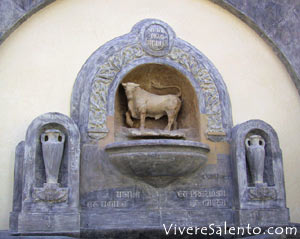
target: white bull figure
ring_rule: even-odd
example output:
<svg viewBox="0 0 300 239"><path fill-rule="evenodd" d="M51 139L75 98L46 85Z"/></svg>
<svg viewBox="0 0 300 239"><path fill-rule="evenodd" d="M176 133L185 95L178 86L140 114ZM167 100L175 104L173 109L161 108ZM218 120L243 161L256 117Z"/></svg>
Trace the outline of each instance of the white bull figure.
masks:
<svg viewBox="0 0 300 239"><path fill-rule="evenodd" d="M171 94L165 95L158 95L150 93L142 89L139 84L130 82L126 83L122 83L123 87L124 87L128 102L128 110L126 113L126 122L129 126L133 127L133 122L131 118L140 119L140 128L142 131L145 127L145 121L146 117L150 117L156 120L160 118L166 114L168 118L168 123L165 129L166 130L170 131L172 126L175 129L177 129L177 123L176 119L181 106L181 99L180 101L181 90L176 86L170 86L178 89L179 93L176 95ZM154 87L157 88L170 88L168 87Z"/></svg>

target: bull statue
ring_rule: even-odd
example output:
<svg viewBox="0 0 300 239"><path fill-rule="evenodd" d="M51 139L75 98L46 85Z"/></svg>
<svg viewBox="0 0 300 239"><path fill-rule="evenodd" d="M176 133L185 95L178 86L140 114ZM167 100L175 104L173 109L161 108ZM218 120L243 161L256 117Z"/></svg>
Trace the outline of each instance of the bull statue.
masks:
<svg viewBox="0 0 300 239"><path fill-rule="evenodd" d="M168 123L165 130L171 131L173 125L173 129L177 129L177 116L179 111L181 107L181 99L179 98L181 95L181 91L179 87L175 86L161 87L155 86L153 87L161 89L166 88L177 88L179 92L177 95L170 94L164 95L158 95L150 93L141 88L139 84L129 82L127 83L122 83L123 88L124 87L128 102L128 110L126 113L126 123L131 127L133 127L133 123L132 118L136 119L140 119L140 130L144 130L145 126L145 121L146 117L154 118L156 120L160 119L162 116L167 115L168 119Z"/></svg>

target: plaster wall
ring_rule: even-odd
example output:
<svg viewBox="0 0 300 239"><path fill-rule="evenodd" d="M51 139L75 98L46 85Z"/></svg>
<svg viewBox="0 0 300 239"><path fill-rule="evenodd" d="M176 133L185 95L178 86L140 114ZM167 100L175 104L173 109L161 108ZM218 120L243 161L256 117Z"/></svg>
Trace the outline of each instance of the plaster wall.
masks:
<svg viewBox="0 0 300 239"><path fill-rule="evenodd" d="M0 106L1 110L0 125L0 193L0 230L8 229L8 220L12 205L14 155L15 147L19 141L24 140L27 127L34 118L43 113L55 111L69 115L72 88L77 74L87 58L100 46L115 37L128 33L133 25L144 18L158 18L168 23L174 30L179 37L192 44L207 56L221 73L230 94L234 125L250 119L261 119L272 125L278 133L283 156L288 206L291 210L291 221L300 222L300 185L299 162L300 149L298 141L300 129L300 99L295 86L283 65L267 44L252 30L248 26L225 10L207 0L142 0L138 1L132 0L123 1L117 0L110 1L106 0L66 0L55 2L37 13L18 28L0 47Z"/></svg>

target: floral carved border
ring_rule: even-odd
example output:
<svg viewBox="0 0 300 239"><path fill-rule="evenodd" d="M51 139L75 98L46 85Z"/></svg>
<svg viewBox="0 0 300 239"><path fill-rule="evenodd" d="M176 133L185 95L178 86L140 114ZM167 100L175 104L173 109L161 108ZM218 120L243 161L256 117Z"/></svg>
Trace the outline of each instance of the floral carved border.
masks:
<svg viewBox="0 0 300 239"><path fill-rule="evenodd" d="M140 44L134 44L123 48L109 57L105 63L101 65L93 82L91 91L89 109L88 130L88 134L91 139L99 140L105 137L109 131L106 124L108 91L111 84L117 75L122 69L124 67L137 59L141 59L149 55L145 52ZM164 58L172 61L184 67L188 72L192 74L196 81L198 83L205 98L205 113L207 116L208 121L207 130L207 134L212 135L225 135L222 123L222 116L220 100L218 91L214 81L205 67L191 54L177 47L173 47L169 54L167 54Z"/></svg>

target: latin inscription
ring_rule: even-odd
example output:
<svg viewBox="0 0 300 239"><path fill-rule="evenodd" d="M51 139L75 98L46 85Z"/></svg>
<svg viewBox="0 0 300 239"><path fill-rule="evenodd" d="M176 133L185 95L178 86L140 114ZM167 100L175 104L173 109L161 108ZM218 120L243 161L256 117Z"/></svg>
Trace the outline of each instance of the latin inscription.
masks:
<svg viewBox="0 0 300 239"><path fill-rule="evenodd" d="M156 51L160 51L168 47L168 41L169 39L167 31L162 26L157 24L152 24L154 25L149 26L145 32L145 39L147 44L151 50Z"/></svg>
<svg viewBox="0 0 300 239"><path fill-rule="evenodd" d="M100 194L102 195L101 200L91 200L86 202L86 206L89 208L127 208L131 207L136 199L141 199L141 193L140 191L130 190L120 190L116 191L113 191Z"/></svg>
<svg viewBox="0 0 300 239"><path fill-rule="evenodd" d="M140 198L140 192L136 191L137 192L129 191L116 191L116 198L130 199L139 198Z"/></svg>
<svg viewBox="0 0 300 239"><path fill-rule="evenodd" d="M195 201L191 201L190 203L190 207L218 207L216 208L221 207L226 207L227 205L227 203L225 199L203 199L205 200Z"/></svg>
<svg viewBox="0 0 300 239"><path fill-rule="evenodd" d="M127 208L128 206L128 202L126 201L90 201L87 203L87 207L90 208Z"/></svg>
<svg viewBox="0 0 300 239"><path fill-rule="evenodd" d="M225 190L193 190L191 191L177 191L176 193L178 198L187 198L185 199L202 198L219 197L226 197L226 193Z"/></svg>
<svg viewBox="0 0 300 239"><path fill-rule="evenodd" d="M180 202L193 208L198 208L202 207L210 208L208 207L217 208L225 208L230 206L228 200L228 194L226 190L222 189L199 189L197 190L181 190L175 191L176 195L177 201L180 200Z"/></svg>

